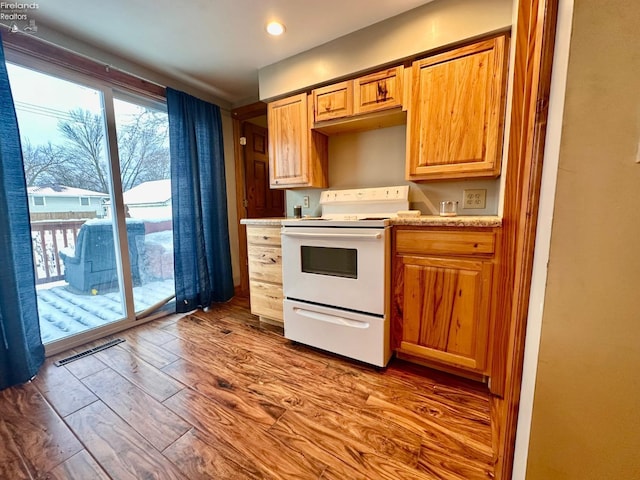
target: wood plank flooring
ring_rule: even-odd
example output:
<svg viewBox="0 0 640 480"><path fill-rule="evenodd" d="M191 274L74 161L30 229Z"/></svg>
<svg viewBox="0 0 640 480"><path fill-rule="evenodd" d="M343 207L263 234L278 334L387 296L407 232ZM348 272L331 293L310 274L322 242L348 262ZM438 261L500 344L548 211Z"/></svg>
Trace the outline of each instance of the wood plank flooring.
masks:
<svg viewBox="0 0 640 480"><path fill-rule="evenodd" d="M127 342L58 368L52 363L70 353L49 358L34 382L0 391L0 479L311 479L368 480L429 479L468 480L494 478L489 395L486 387L397 360L381 370L285 340L278 332L260 328L243 298L184 317L157 320L117 335Z"/></svg>

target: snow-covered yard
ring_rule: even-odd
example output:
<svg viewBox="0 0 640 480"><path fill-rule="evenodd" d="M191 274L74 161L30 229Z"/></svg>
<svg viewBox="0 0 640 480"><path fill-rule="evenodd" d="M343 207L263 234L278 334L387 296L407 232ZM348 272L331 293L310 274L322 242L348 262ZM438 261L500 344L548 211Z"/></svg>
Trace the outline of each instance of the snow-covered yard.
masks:
<svg viewBox="0 0 640 480"><path fill-rule="evenodd" d="M42 342L47 343L84 331L101 326L123 318L123 305L119 291L96 295L79 294L71 291L65 283L51 288L39 288L37 293ZM153 305L174 294L174 280L172 278L158 281L152 281L133 288L134 296L134 303L137 311L141 311Z"/></svg>

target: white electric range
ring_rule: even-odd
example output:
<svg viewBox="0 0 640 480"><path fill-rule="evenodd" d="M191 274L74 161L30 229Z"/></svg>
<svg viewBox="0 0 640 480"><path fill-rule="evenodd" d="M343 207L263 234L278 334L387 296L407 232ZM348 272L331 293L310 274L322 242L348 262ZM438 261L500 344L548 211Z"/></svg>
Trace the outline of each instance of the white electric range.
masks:
<svg viewBox="0 0 640 480"><path fill-rule="evenodd" d="M282 251L284 306L284 329L286 338L378 366L385 366L390 359L388 290L390 275L390 248L389 219L395 217L398 211L408 210L408 185L361 189L324 191L321 195L322 216L318 218L289 219L282 222Z"/></svg>

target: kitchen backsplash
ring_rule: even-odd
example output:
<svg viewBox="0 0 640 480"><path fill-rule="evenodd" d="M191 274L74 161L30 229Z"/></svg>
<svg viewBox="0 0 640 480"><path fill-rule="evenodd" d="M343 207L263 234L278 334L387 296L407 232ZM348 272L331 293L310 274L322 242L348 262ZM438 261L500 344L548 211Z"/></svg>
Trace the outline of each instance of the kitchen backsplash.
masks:
<svg viewBox="0 0 640 480"><path fill-rule="evenodd" d="M411 209L419 210L425 215L437 214L440 201L459 201L458 211L460 215L496 215L498 210L500 181L496 179L446 181L419 183L409 182L404 179L405 171L405 153L406 125L392 127L357 133L342 134L329 137L329 189L341 189L404 185L410 185L409 201ZM293 216L293 205L304 205L304 197L309 196L309 208L303 208L303 215L316 216L321 215L321 209L319 204L321 189L301 189L286 191L287 216ZM464 189L487 189L485 209L463 209L463 193Z"/></svg>

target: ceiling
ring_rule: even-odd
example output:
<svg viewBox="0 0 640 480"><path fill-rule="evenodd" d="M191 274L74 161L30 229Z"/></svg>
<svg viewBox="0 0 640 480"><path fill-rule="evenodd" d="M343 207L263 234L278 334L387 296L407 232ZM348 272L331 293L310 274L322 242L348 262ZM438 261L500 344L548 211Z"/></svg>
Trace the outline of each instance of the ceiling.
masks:
<svg viewBox="0 0 640 480"><path fill-rule="evenodd" d="M38 35L49 30L57 31L88 46L94 47L227 101L233 105L258 96L258 69L424 4L432 0L128 0L91 1L83 0L39 0L37 10L27 12L40 28ZM263 27L273 18L286 24L286 33L279 37L269 37Z"/></svg>

